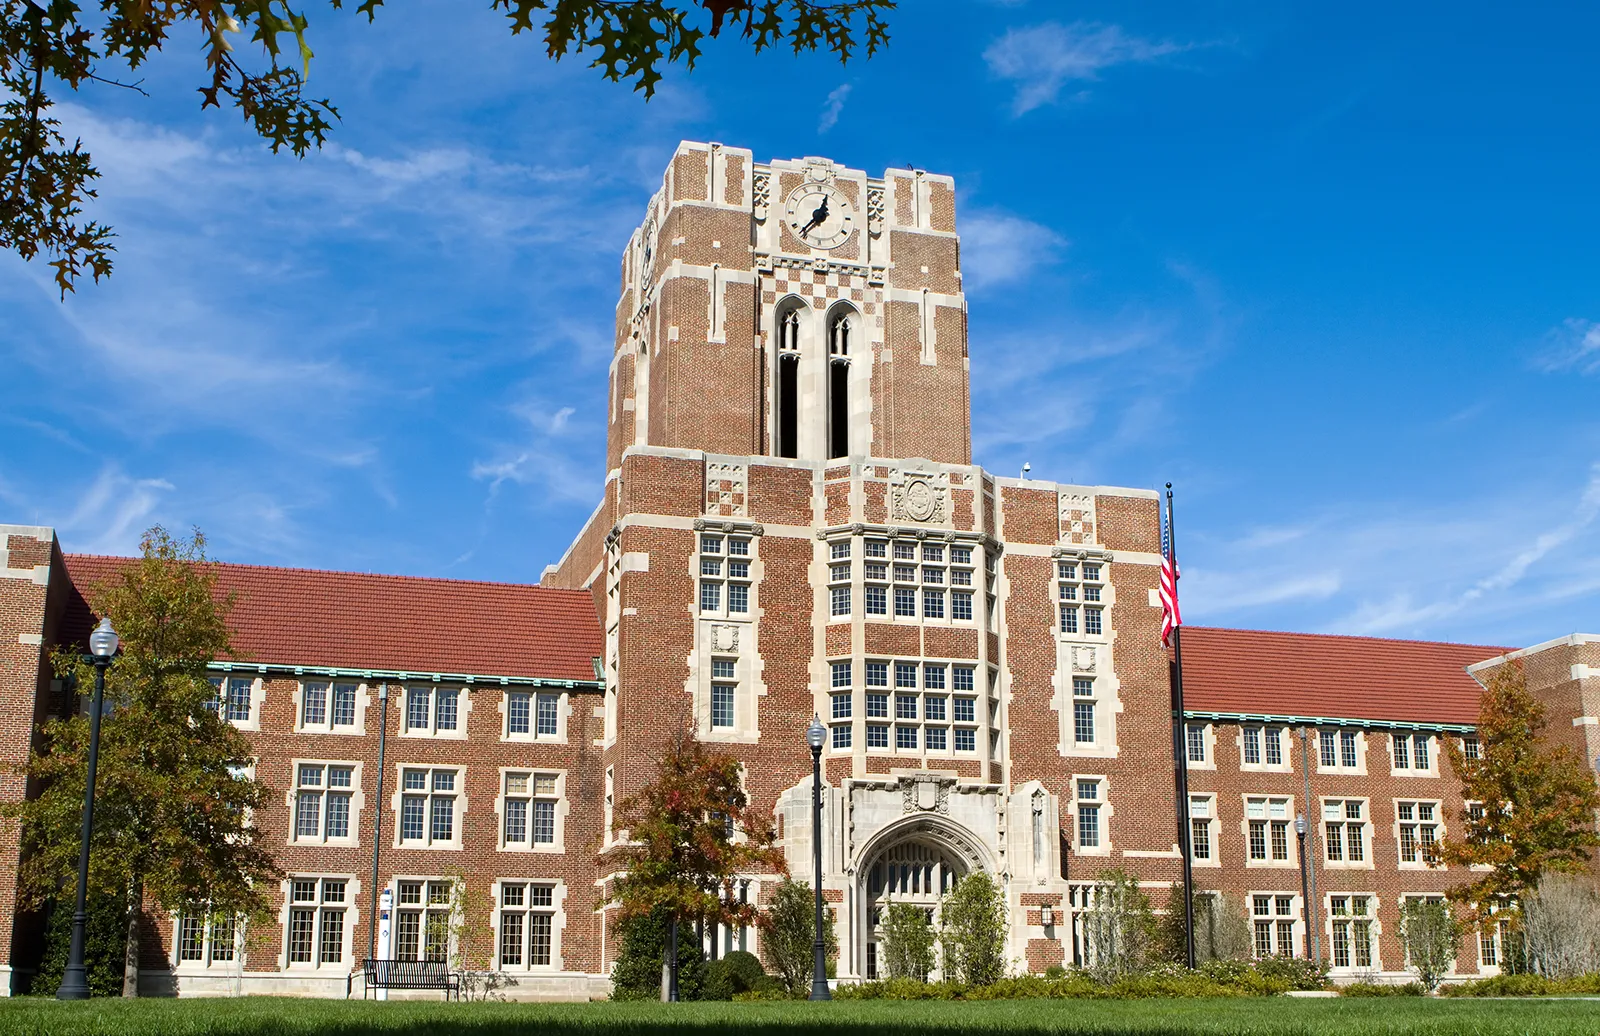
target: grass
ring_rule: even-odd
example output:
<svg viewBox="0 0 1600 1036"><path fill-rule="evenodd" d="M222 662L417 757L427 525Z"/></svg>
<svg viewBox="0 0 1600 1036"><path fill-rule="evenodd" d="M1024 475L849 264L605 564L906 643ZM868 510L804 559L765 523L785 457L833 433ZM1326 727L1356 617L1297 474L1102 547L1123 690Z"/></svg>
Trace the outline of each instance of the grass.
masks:
<svg viewBox="0 0 1600 1036"><path fill-rule="evenodd" d="M1184 1036L1204 1034L1263 1036L1380 1036L1417 1033L1432 1036L1593 1036L1600 1031L1600 1002L1575 1000L1289 999L1086 1001L770 1003L661 1005L648 1003L514 1004L373 1003L262 998L203 1000L98 1000L76 1005L31 998L0 1002L0 1034L24 1036L446 1036L810 1036L986 1036L990 1034L1092 1034L1096 1036Z"/></svg>

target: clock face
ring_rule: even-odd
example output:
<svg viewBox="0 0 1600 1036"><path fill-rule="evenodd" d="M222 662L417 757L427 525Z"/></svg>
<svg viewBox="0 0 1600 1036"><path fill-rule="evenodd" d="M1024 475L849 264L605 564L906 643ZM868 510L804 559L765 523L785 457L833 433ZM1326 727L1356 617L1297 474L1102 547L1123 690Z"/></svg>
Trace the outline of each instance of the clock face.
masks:
<svg viewBox="0 0 1600 1036"><path fill-rule="evenodd" d="M852 206L840 191L825 183L806 183L790 194L786 202L785 220L795 233L813 247L821 249L832 249L846 241L854 231L854 214Z"/></svg>

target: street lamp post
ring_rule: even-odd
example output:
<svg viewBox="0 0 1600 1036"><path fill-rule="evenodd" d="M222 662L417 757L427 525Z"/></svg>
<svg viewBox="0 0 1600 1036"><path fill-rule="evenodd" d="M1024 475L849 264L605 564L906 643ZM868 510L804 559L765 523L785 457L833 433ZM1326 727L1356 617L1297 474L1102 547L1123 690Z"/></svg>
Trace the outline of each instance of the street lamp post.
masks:
<svg viewBox="0 0 1600 1036"><path fill-rule="evenodd" d="M95 684L90 707L90 739L82 822L75 909L72 921L69 959L56 995L59 1000L82 1000L90 997L84 960L85 948L86 900L101 719L103 704L105 673L117 651L119 639L108 617L102 617L98 627L90 635L90 659L95 667Z"/></svg>
<svg viewBox="0 0 1600 1036"><path fill-rule="evenodd" d="M1305 815L1300 813L1295 816L1294 825L1297 837L1302 891L1302 913L1306 920L1306 933L1304 943L1303 956L1310 959L1310 906L1308 886L1308 876L1306 850L1306 837L1308 825Z"/></svg>
<svg viewBox="0 0 1600 1036"><path fill-rule="evenodd" d="M815 714L806 731L807 740L813 757L813 837L815 916L814 971L810 1000L832 1000L826 975L822 878L821 817L822 811L820 761L821 752L827 730Z"/></svg>

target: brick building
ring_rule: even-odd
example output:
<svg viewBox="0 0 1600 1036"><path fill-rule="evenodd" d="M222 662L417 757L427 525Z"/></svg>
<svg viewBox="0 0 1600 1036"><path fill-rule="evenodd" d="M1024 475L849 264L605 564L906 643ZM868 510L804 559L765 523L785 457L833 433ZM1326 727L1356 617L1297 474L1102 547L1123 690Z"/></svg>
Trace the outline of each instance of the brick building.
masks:
<svg viewBox="0 0 1600 1036"><path fill-rule="evenodd" d="M888 900L935 905L952 880L977 869L998 877L1010 902L1009 955L1030 971L1092 955L1081 921L1100 871L1121 867L1158 893L1180 875L1168 658L1158 642L1158 503L1155 492L1001 477L971 463L966 322L952 180L910 169L873 177L819 158L759 164L742 148L683 143L623 255L611 377L605 498L538 587L218 564L220 586L236 593L239 659L215 664L220 705L260 748L254 771L273 796L258 820L286 872L273 929L254 936L184 917L150 918L146 979L152 991L342 994L371 934L373 845L381 846L377 885L393 897L393 950L401 957L438 953L425 934L457 874L477 893L513 997L603 996L614 946L605 895L619 837L612 811L648 778L664 732L685 727L741 759L754 802L773 811L788 859L809 874L811 767L803 731L814 713L829 726L823 761L825 895L836 905L842 979L877 973L877 909ZM1321 953L1345 976L1403 969L1396 919L1404 897L1436 895L1462 877L1429 865L1429 849L1464 808L1441 751L1445 737L1472 746L1480 672L1506 648L1188 628L1186 726L1196 884L1246 904L1259 953ZM62 553L50 529L0 526L0 755L23 759L38 720L73 706L48 679L48 647L83 640L92 619L83 595L120 561ZM1587 758L1600 752L1600 637L1576 636L1525 649L1530 676ZM20 983L39 950L38 918L0 919L0 963ZM1498 949L1493 936L1461 948L1459 973L1494 970ZM701 932L708 954L757 946L754 931ZM751 874L740 893L759 902L776 876ZM1299 816L1313 895L1301 896ZM12 902L14 867L2 867L0 897ZM0 852L16 855L17 831L3 828ZM5 774L0 795L28 792Z"/></svg>

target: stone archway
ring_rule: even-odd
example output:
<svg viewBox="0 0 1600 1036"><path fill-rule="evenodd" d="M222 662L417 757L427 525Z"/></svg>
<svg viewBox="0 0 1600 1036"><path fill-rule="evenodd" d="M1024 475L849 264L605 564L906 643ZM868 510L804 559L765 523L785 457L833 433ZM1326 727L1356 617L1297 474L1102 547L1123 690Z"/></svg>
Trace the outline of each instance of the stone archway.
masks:
<svg viewBox="0 0 1600 1036"><path fill-rule="evenodd" d="M886 826L865 843L856 854L853 889L853 916L850 923L849 970L865 979L878 977L878 945L882 910L890 903L907 903L925 910L934 922L940 899L963 877L974 871L996 873L993 859L981 840L961 825L940 814L924 813L905 817Z"/></svg>

